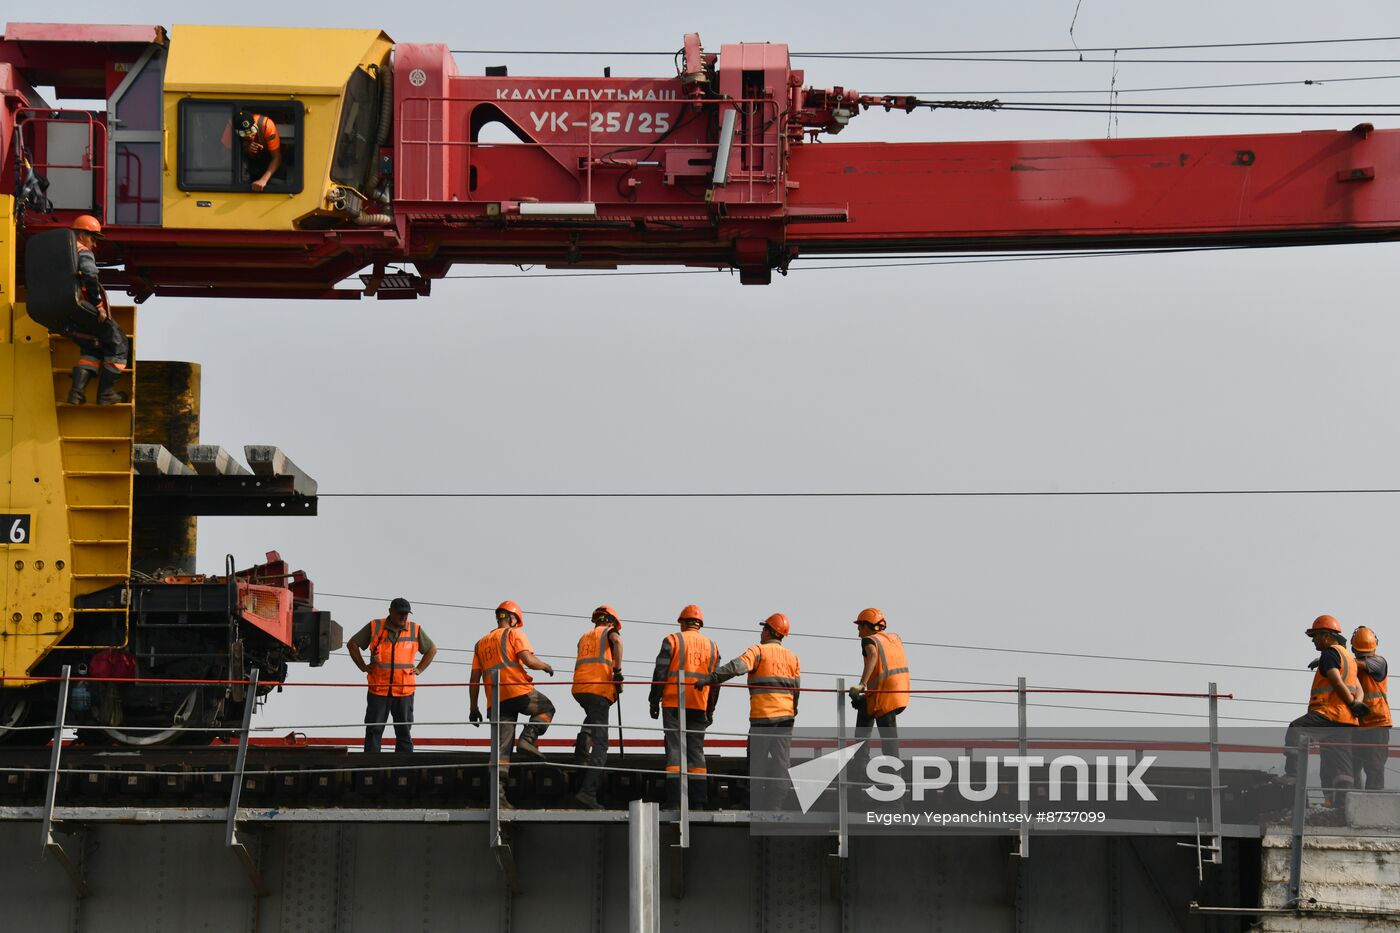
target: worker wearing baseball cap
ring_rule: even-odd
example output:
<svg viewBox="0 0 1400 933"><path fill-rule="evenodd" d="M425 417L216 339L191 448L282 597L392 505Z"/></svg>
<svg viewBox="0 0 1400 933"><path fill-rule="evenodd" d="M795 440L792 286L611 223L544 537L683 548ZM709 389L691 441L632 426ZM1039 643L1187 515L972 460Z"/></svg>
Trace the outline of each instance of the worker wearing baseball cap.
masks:
<svg viewBox="0 0 1400 933"><path fill-rule="evenodd" d="M602 785L608 750L608 723L612 707L617 701L622 688L622 642L620 637L621 623L615 609L607 605L599 605L590 616L590 628L579 639L573 678L572 694L584 711L583 725L575 742L576 759L586 767L576 798L580 805L589 809L602 809L596 794Z"/></svg>
<svg viewBox="0 0 1400 933"><path fill-rule="evenodd" d="M1338 620L1330 615L1321 615L1304 631L1320 654L1309 666L1315 669L1307 713L1291 722L1285 734L1285 780L1293 780L1296 772L1297 747L1303 736L1307 736L1320 747L1321 779L1330 806L1341 806L1346 791L1353 786L1351 755L1352 729L1358 724L1358 716L1367 712L1358 678L1356 659L1346 647L1346 640Z"/></svg>
<svg viewBox="0 0 1400 933"><path fill-rule="evenodd" d="M429 666L437 652L436 646L419 625L409 620L411 605L407 599L400 597L391 600L387 617L373 620L348 641L348 652L357 667L368 674L368 687L364 751L379 752L386 722L391 715L395 724L395 752L407 753L413 750L411 731L416 678ZM369 664L364 659L364 651L370 654Z"/></svg>
<svg viewBox="0 0 1400 933"><path fill-rule="evenodd" d="M499 805L505 809L511 806L506 798L507 775L513 747L520 752L543 759L535 741L547 730L555 712L553 703L535 688L527 669L542 671L552 677L555 670L536 656L524 631L523 611L515 601L505 600L495 610L496 628L478 640L474 649L469 686L470 720L476 726L483 720L478 701L481 684L486 684L488 709L492 714L494 759L493 763L499 770ZM521 731L518 744L515 739L515 724L520 715L527 715L529 722Z"/></svg>
<svg viewBox="0 0 1400 933"><path fill-rule="evenodd" d="M760 778L750 787L751 809L777 810L789 789L790 746L800 695L800 663L796 655L782 643L791 631L790 620L782 613L773 613L760 624L760 642L715 670L713 674L696 676L698 686L718 685L741 674L747 674L750 707L749 772L751 778Z"/></svg>
<svg viewBox="0 0 1400 933"><path fill-rule="evenodd" d="M1388 757L1392 718L1388 697L1388 665L1385 658L1377 654L1378 638L1369 627L1361 626L1354 631L1351 640L1351 647L1357 662L1358 681L1363 693L1362 701L1367 707L1366 713L1359 716L1359 725L1355 732L1352 752L1354 785L1359 789L1382 790L1385 786L1385 768Z"/></svg>
<svg viewBox="0 0 1400 933"><path fill-rule="evenodd" d="M704 623L702 611L698 605L685 606L678 616L679 631L664 638L655 663L649 698L651 719L662 717L666 757L666 771L676 777L667 784L667 806L679 807L681 788L680 763L681 750L680 731L681 715L685 716L686 781L689 805L697 810L707 807L707 769L704 751L704 732L713 719L713 713L718 694L717 689L698 686L696 678L715 672L719 661L719 651L716 643L699 632ZM678 688L677 676L683 670L685 683L684 696Z"/></svg>
<svg viewBox="0 0 1400 933"><path fill-rule="evenodd" d="M94 375L98 375L98 405L115 404L121 400L115 389L117 381L128 366L130 349L127 337L113 319L105 290L101 285L94 253L98 239L102 237L101 223L92 215L82 214L72 222L77 252L77 283L82 305L92 313L80 323L69 324L63 332L80 347L79 359L72 371L72 385L67 398L68 404L85 404L86 388Z"/></svg>
<svg viewBox="0 0 1400 933"><path fill-rule="evenodd" d="M882 754L898 757L897 718L907 707L909 701L910 675L904 647L899 636L887 630L887 620L881 609L867 608L859 613L854 623L861 641L863 661L863 669L859 682L848 690L852 704L857 713L856 732L858 738L868 738L874 725L880 730Z"/></svg>

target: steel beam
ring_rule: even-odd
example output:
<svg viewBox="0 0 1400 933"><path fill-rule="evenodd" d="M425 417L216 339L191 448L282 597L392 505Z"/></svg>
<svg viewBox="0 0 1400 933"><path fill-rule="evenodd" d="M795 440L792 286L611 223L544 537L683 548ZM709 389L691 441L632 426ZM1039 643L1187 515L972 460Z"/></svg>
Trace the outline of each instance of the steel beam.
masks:
<svg viewBox="0 0 1400 933"><path fill-rule="evenodd" d="M1307 788L1311 739L1304 734L1300 740L1297 752L1295 775L1296 780L1292 820L1292 832L1290 854L1290 869L1287 893L1290 907L1296 909L1301 905L1301 876L1304 844L1305 818L1307 806Z"/></svg>
<svg viewBox="0 0 1400 933"><path fill-rule="evenodd" d="M1018 707L1018 755L1024 760L1028 753L1027 685L1025 676L1019 676L1018 681L1017 699ZM1018 850L1015 854L1022 859L1029 858L1029 822L1027 818L1029 810L1029 800L1022 800L1019 804L1019 812L1022 818L1018 831Z"/></svg>
<svg viewBox="0 0 1400 933"><path fill-rule="evenodd" d="M678 845L680 849L688 849L690 841L689 786L690 782L687 743L687 726L688 702L684 663L680 663L676 672L677 688L677 704L679 767L678 777L679 783L679 838Z"/></svg>

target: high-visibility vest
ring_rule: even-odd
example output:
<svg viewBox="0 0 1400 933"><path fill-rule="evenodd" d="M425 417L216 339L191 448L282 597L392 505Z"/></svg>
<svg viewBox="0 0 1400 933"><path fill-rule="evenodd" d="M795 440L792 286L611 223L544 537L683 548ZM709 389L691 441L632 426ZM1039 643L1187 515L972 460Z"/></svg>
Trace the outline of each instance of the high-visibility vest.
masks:
<svg viewBox="0 0 1400 933"><path fill-rule="evenodd" d="M617 689L613 679L613 673L616 666L611 648L609 636L614 630L611 625L597 625L580 637L574 671L572 695L589 694L602 696L611 702L617 700Z"/></svg>
<svg viewBox="0 0 1400 933"><path fill-rule="evenodd" d="M1319 713L1328 719L1343 725L1357 725L1358 719L1350 710L1349 703L1338 697L1330 680L1324 676L1320 668L1314 674L1309 703L1309 711ZM1340 672L1344 683L1353 696L1361 692L1355 659L1348 648L1338 644L1330 648L1337 652L1341 661Z"/></svg>
<svg viewBox="0 0 1400 933"><path fill-rule="evenodd" d="M670 645L670 664L666 683L663 688L662 706L669 708L678 708L676 674L684 669L686 686L685 709L707 710L710 687L698 688L692 685L695 675L713 673L718 666L719 654L717 644L692 628L666 636L666 640Z"/></svg>
<svg viewBox="0 0 1400 933"><path fill-rule="evenodd" d="M867 685L867 713L874 719L908 706L910 682L909 671L904 647L898 635L885 631L879 631L870 636L876 647L876 666Z"/></svg>
<svg viewBox="0 0 1400 933"><path fill-rule="evenodd" d="M419 645L419 625L409 620L401 629L393 629L383 618L372 620L369 646L370 662L368 682L370 692L376 695L401 697L413 695L416 688L416 657Z"/></svg>
<svg viewBox="0 0 1400 933"><path fill-rule="evenodd" d="M492 681L493 675L499 675L499 689L501 702L530 693L532 689L532 678L518 659L521 652L531 650L528 640L516 627L500 627L482 637L476 644L474 651L473 674L479 673L486 690L488 707L494 707L493 686Z"/></svg>
<svg viewBox="0 0 1400 933"><path fill-rule="evenodd" d="M1372 678L1365 666L1358 663L1358 682L1363 692L1363 699L1370 712L1358 723L1363 727L1388 727L1393 725L1391 710L1388 700L1388 669L1387 676L1378 681Z"/></svg>
<svg viewBox="0 0 1400 933"><path fill-rule="evenodd" d="M780 643L770 642L751 647L743 656L750 669L747 681L750 694L750 721L754 724L763 724L794 719L796 712L797 689L800 685L800 664L796 655Z"/></svg>

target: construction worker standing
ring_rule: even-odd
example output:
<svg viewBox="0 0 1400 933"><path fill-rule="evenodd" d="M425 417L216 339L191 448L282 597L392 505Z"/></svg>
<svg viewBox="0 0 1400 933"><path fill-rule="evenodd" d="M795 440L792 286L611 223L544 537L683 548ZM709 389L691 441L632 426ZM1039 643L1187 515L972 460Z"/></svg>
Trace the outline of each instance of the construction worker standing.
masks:
<svg viewBox="0 0 1400 933"><path fill-rule="evenodd" d="M590 630L580 637L574 671L572 694L584 711L584 724L576 740L576 755L581 764L587 765L576 799L586 809L602 809L596 794L602 785L608 747L608 726L611 709L621 691L622 642L620 636L621 624L613 607L602 605L593 610Z"/></svg>
<svg viewBox="0 0 1400 933"><path fill-rule="evenodd" d="M681 715L684 710L686 765L689 803L692 808L703 809L707 806L707 770L704 752L704 731L713 720L713 712L718 693L716 689L696 686L696 676L714 673L719 663L719 650L714 642L700 633L703 623L703 615L698 605L685 606L677 619L682 631L665 636L655 663L649 700L651 719L662 715L666 756L666 771L676 774L676 780L667 784L667 805L673 807L680 806ZM684 698L678 689L677 674L683 671L685 683Z"/></svg>
<svg viewBox="0 0 1400 933"><path fill-rule="evenodd" d="M72 224L76 239L78 267L77 278L82 300L95 314L82 324L69 324L64 333L80 347L80 357L72 372L72 386L67 398L69 404L85 404L86 388L93 375L99 374L97 401L99 405L113 405L121 400L115 389L116 382L129 363L129 346L126 336L113 319L105 291L101 286L94 253L97 239L102 237L101 224L95 217L85 214L77 217Z"/></svg>
<svg viewBox="0 0 1400 933"><path fill-rule="evenodd" d="M910 677L904 646L899 636L887 631L887 620L879 608L867 608L859 613L855 622L861 642L864 665L860 681L848 691L857 716L856 725L857 737L863 740L869 737L872 725L878 727L883 755L898 757L897 718L908 706Z"/></svg>
<svg viewBox="0 0 1400 933"><path fill-rule="evenodd" d="M1359 717L1359 727L1355 733L1353 748L1353 781L1357 789L1382 790L1385 786L1385 768L1388 757L1392 717L1388 699L1388 665L1385 658L1376 654L1378 639L1372 630L1362 625L1353 632L1351 645L1357 664L1358 681L1363 693L1362 699L1367 708L1366 714Z"/></svg>
<svg viewBox="0 0 1400 933"><path fill-rule="evenodd" d="M475 644L469 686L470 720L474 726L483 721L479 706L479 690L482 683L486 684L488 706L493 724L494 763L499 770L499 806L510 808L506 798L506 776L513 746L522 752L543 759L535 740L546 731L556 709L548 698L532 687L533 680L525 669L544 671L549 677L554 675L553 667L538 659L523 631L523 614L519 605L507 599L495 611L497 627ZM530 718L515 743L515 723L522 713Z"/></svg>
<svg viewBox="0 0 1400 933"><path fill-rule="evenodd" d="M1365 715L1368 710L1362 699L1355 658L1345 646L1346 640L1338 620L1330 615L1320 615L1305 632L1321 654L1308 666L1315 669L1307 713L1291 722L1285 734L1285 780L1292 782L1296 773L1298 744L1305 735L1320 746L1321 781L1332 805L1340 805L1342 796L1353 784L1351 758L1352 728L1357 725L1359 715Z"/></svg>
<svg viewBox="0 0 1400 933"><path fill-rule="evenodd" d="M751 777L778 778L783 782L765 781L750 789L751 800L763 802L757 809L775 809L785 795L790 758L790 747L800 695L800 663L796 655L781 643L790 632L790 621L783 613L773 613L761 625L760 643L750 647L738 657L721 666L711 675L701 675L695 679L699 686L717 685L746 672L750 704L749 771Z"/></svg>
<svg viewBox="0 0 1400 933"><path fill-rule="evenodd" d="M372 620L347 642L349 654L358 668L368 673L368 689L364 751L379 752L386 721L392 714L395 730L395 751L405 753L413 751L411 730L416 679L431 663L437 651L435 645L418 624L410 622L411 604L402 597L391 600L388 617ZM363 653L367 650L371 660L366 664Z"/></svg>

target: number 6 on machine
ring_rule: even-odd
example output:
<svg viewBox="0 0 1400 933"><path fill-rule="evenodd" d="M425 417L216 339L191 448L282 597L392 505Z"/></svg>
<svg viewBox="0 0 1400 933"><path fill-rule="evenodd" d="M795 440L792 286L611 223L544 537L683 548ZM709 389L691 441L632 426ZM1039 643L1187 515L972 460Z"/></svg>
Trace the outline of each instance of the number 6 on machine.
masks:
<svg viewBox="0 0 1400 933"><path fill-rule="evenodd" d="M27 514L0 514L0 544L9 545L29 544L31 535L30 527L31 521L31 516Z"/></svg>

